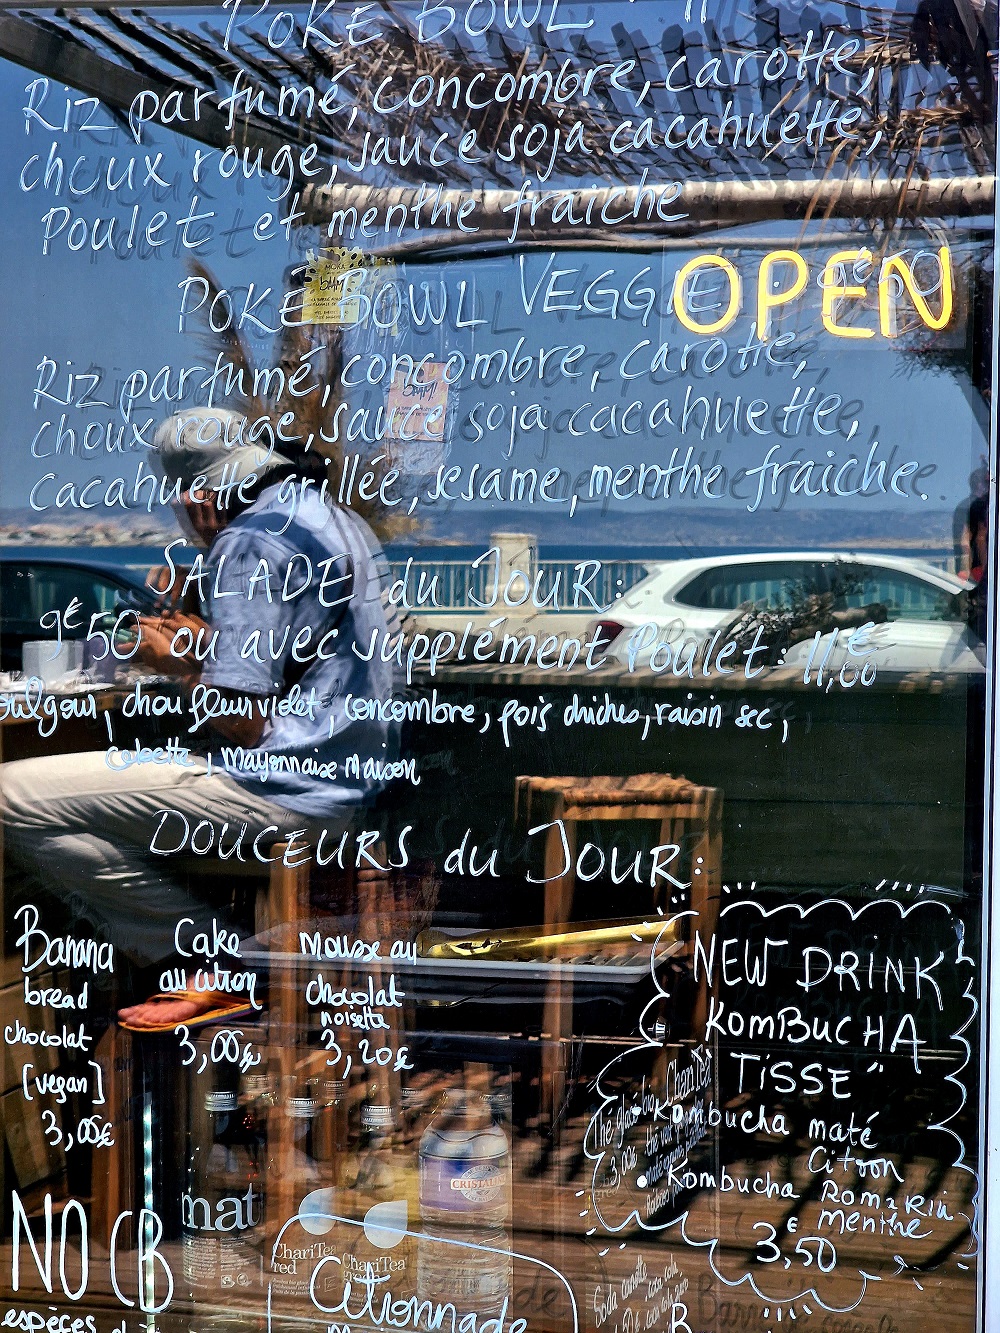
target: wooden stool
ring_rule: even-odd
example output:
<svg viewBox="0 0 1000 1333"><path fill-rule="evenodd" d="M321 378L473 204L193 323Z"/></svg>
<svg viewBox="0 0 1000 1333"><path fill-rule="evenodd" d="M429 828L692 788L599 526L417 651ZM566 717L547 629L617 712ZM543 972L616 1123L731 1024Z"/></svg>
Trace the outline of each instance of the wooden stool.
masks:
<svg viewBox="0 0 1000 1333"><path fill-rule="evenodd" d="M337 973L339 985L350 985L353 964L348 959L338 963L307 960L299 952L299 929L311 919L310 862L292 867L283 864L284 843L271 848L273 860L267 891L257 906L258 929L264 924L281 928L272 934L269 1003L270 1044L278 1066L279 1107L287 1106L289 1098L302 1095L302 1084L314 1081L320 1084L331 1076L353 1086L376 1083L386 1104L400 1105L400 1074L393 1068L363 1065L356 1048L359 1039L371 1034L345 1031L339 1038L351 1069L345 1079L345 1060L330 1068L328 1048L313 1049L309 1041L309 1014L304 993L304 972L318 967ZM342 898L357 911L357 937L368 940L382 940L386 954L393 935L395 904L392 884L387 876L359 877L353 866L337 873L345 877ZM283 1221L293 1216L297 1203L292 1175L279 1167L291 1159L293 1127L289 1116L278 1110L275 1160L279 1165L276 1181L268 1181L268 1204ZM336 1112L327 1105L317 1118L317 1136L332 1163L332 1184L340 1184L346 1124L333 1124L336 1115L341 1122L346 1114L346 1105ZM377 990L384 985L388 961L372 963L367 969ZM395 1048L399 1046L399 1018L390 1012L385 1040ZM384 862L384 848L374 848L375 856ZM289 954L299 954L295 962L289 964Z"/></svg>
<svg viewBox="0 0 1000 1333"><path fill-rule="evenodd" d="M525 827L549 826L544 846L544 922L547 929L563 929L572 919L579 823L594 821L657 821L660 844L678 846L678 854L663 867L677 880L690 883L688 905L697 914L691 920L704 940L715 932L721 893L721 827L722 793L716 789L696 785L685 778L653 773L624 777L516 777L515 814ZM546 987L542 1032L550 1038L543 1048L541 1103L552 1124L556 1122L565 1096L565 1064L555 1049L571 1036L573 995L571 984L556 974ZM696 1032L707 1017L707 992L701 987L691 1021ZM693 956L694 929L686 929L688 957ZM663 914L670 916L669 894L664 894ZM652 905L655 910L661 890L658 882ZM569 868L564 871L566 846L569 850Z"/></svg>
<svg viewBox="0 0 1000 1333"><path fill-rule="evenodd" d="M132 1096L132 1047L136 1034L113 1024L96 1045L95 1056L102 1069L106 1103L105 1116L111 1121L119 1149L109 1157L109 1170L92 1174L92 1214L94 1231L107 1245L116 1216L125 1209L141 1207L141 1192L137 1193L128 1162L132 1160L135 1109ZM257 894L255 927L260 930L269 922L285 922L292 927L297 949L297 925L308 915L309 893L309 865L288 866L283 863L285 842L278 842L268 851L272 859L267 878ZM293 1096L293 1085L304 1017L304 1000L294 972L290 978L277 967L272 970L271 1017L290 1040L275 1042L279 1051L279 1079L282 1096ZM254 861L228 863L224 878L242 881L263 877L264 866ZM186 857L177 861L178 868L203 875L206 862Z"/></svg>

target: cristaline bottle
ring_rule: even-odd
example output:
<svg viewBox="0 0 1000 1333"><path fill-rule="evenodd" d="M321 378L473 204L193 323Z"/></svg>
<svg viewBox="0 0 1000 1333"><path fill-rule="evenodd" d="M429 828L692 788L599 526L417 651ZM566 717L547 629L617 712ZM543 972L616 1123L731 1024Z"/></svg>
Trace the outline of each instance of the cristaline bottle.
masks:
<svg viewBox="0 0 1000 1333"><path fill-rule="evenodd" d="M460 1088L446 1092L420 1141L419 1155L421 1217L424 1221L451 1226L508 1226L511 1214L511 1160L508 1138L502 1126L496 1122L485 1096Z"/></svg>
<svg viewBox="0 0 1000 1333"><path fill-rule="evenodd" d="M505 1112L480 1093L460 1088L446 1092L421 1139L419 1152L421 1232L418 1249L418 1299L453 1302L459 1311L497 1318L509 1305L512 1280L512 1260L510 1255L511 1185L511 1159L508 1138L497 1116Z"/></svg>

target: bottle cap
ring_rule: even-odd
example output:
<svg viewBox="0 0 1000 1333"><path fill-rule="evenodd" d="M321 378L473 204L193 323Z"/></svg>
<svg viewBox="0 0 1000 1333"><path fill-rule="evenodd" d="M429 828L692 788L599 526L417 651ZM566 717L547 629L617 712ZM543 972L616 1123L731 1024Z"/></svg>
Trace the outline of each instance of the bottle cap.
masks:
<svg viewBox="0 0 1000 1333"><path fill-rule="evenodd" d="M294 1118L310 1118L316 1113L318 1102L312 1097L295 1097L288 1100L288 1113Z"/></svg>
<svg viewBox="0 0 1000 1333"><path fill-rule="evenodd" d="M487 1099L494 1116L498 1119L510 1119L512 1111L512 1098L510 1089L506 1088L491 1093Z"/></svg>
<svg viewBox="0 0 1000 1333"><path fill-rule="evenodd" d="M362 1127L366 1129L377 1129L392 1130L392 1108L388 1105L378 1105L370 1102L366 1102L362 1105L361 1116Z"/></svg>
<svg viewBox="0 0 1000 1333"><path fill-rule="evenodd" d="M235 1092L229 1091L213 1091L205 1095L205 1108L209 1111L234 1111L237 1107L237 1096Z"/></svg>

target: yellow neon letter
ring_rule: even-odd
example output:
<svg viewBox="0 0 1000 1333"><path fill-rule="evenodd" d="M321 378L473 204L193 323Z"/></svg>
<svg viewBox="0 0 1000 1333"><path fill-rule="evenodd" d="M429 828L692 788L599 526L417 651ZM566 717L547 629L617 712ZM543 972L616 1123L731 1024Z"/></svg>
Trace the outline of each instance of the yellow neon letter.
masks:
<svg viewBox="0 0 1000 1333"><path fill-rule="evenodd" d="M738 272L732 263L720 256L702 255L687 262L679 271L675 281L672 298L674 312L681 324L692 332L706 334L717 333L728 327L735 319L740 309L741 297L741 280ZM697 324L692 320L685 307L684 293L688 278L701 267L718 267L727 275L730 291L729 303L723 315L712 324Z"/></svg>
<svg viewBox="0 0 1000 1333"><path fill-rule="evenodd" d="M786 249L769 252L762 258L758 273L757 324L757 337L763 341L769 336L769 315L771 310L791 301L803 292L808 279L808 271L806 263L798 252ZM795 270L795 276L791 286L782 291L771 293L771 270L777 263L791 263Z"/></svg>
<svg viewBox="0 0 1000 1333"><path fill-rule="evenodd" d="M859 328L847 328L836 323L833 318L834 302L843 297L862 298L866 295L866 287L858 285L840 285L835 282L835 271L838 264L864 259L871 263L871 252L866 249L838 251L829 257L822 276L822 322L827 331L839 337L867 339L874 336L874 330Z"/></svg>
<svg viewBox="0 0 1000 1333"><path fill-rule="evenodd" d="M949 248L943 245L938 252L941 271L941 312L939 317L935 318L922 294L917 290L911 269L906 265L901 256L894 256L883 263L878 284L879 314L880 330L884 336L891 336L891 301L889 289L889 279L892 272L897 272L904 288L909 295L918 314L925 325L932 330L943 330L950 321L953 310L953 286Z"/></svg>

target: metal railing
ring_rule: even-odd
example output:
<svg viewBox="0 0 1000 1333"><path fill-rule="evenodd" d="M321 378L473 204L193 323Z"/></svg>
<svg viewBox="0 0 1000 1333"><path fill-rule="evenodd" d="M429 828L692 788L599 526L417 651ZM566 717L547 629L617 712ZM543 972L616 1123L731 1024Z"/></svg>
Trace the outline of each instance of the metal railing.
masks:
<svg viewBox="0 0 1000 1333"><path fill-rule="evenodd" d="M485 561L476 566L470 561L454 561L413 558L409 561L393 560L389 562L393 580L406 578L410 604L418 603L421 611L446 610L477 611L491 609L495 604L508 609L522 598L526 609L537 605L539 609L593 611L590 596L605 609L647 575L648 564L633 560L601 561L595 572L593 560L538 560L530 585L518 574L506 588L496 586L496 564ZM579 594L574 608L574 589L579 582L586 591Z"/></svg>
<svg viewBox="0 0 1000 1333"><path fill-rule="evenodd" d="M608 608L645 577L651 564L661 563L655 559L646 562L630 559L601 561L595 573L593 560L538 560L530 587L521 576L516 576L504 598L504 587L495 588L496 562L484 560L476 566L472 561L442 560L414 557L410 561L393 559L389 562L393 580L407 578L409 604L416 604L421 593L418 609L423 613L436 610L485 611L499 605L502 611L517 605L522 597L525 609L589 612L594 608L587 595L581 594L574 608L574 585L583 580L587 592L603 608ZM936 548L894 552L953 573L956 561Z"/></svg>

